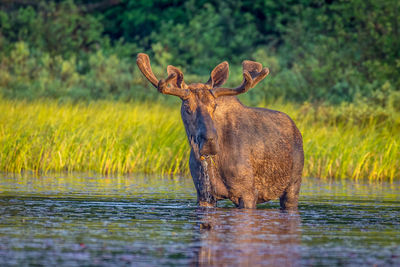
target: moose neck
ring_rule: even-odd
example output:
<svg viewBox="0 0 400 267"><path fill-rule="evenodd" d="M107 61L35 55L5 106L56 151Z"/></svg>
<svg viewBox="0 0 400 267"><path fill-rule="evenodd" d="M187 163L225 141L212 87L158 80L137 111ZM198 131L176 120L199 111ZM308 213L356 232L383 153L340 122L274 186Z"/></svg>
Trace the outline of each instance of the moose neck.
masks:
<svg viewBox="0 0 400 267"><path fill-rule="evenodd" d="M216 155L204 157L200 156L199 147L195 141L193 136L187 131L189 142L193 152L193 155L196 160L200 170L197 182L199 183L197 186L200 190L201 199L207 200L208 203L212 203L218 199L228 197L228 192L224 183L221 179L220 173L218 171L219 157L219 153L223 153L223 151L219 151ZM236 113L241 111L244 106L235 96L224 96L217 99L217 107L214 115L214 125L217 130L217 132L221 134L220 138L223 138L222 134L225 127L231 123L229 122Z"/></svg>
<svg viewBox="0 0 400 267"><path fill-rule="evenodd" d="M224 96L217 98L217 104L218 106L216 110L219 114L220 115L226 115L234 113L237 113L241 108L245 107L241 102L236 96Z"/></svg>

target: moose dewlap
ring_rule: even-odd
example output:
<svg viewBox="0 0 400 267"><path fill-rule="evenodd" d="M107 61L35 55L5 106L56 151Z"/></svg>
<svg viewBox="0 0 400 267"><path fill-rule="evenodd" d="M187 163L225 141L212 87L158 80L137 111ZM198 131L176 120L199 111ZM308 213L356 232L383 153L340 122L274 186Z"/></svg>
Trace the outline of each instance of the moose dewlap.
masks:
<svg viewBox="0 0 400 267"><path fill-rule="evenodd" d="M167 66L168 78L158 80L152 72L149 57L141 52L137 57L137 65L145 77L157 88L160 93L177 96L182 99L181 114L191 149L189 163L191 174L197 191L198 205L205 207L215 207L218 200L229 199L239 208L255 208L256 204L279 198L281 207L285 209L297 209L304 159L304 154L301 133L289 116L281 112L262 108L255 108L244 106L236 96L247 91L255 86L268 75L269 71L259 63L247 60L242 63L244 80L238 88L227 88L221 87L228 78L229 66L227 62L220 63L211 73L210 79L205 83L196 83L187 85L184 81L182 72L174 66Z"/></svg>

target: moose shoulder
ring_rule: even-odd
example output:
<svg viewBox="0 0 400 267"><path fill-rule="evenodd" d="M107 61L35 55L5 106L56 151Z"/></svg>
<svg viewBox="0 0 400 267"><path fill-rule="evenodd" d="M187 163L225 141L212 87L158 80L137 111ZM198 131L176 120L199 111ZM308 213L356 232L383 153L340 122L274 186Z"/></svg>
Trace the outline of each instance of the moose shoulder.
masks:
<svg viewBox="0 0 400 267"><path fill-rule="evenodd" d="M199 206L215 207L218 200L229 198L237 207L246 208L255 208L257 203L262 203L273 199L280 198L281 209L296 209L301 182L304 158L301 134L291 119L284 113L267 109L246 107L237 99L236 95L248 91L268 75L269 70L257 62L243 61L243 74L244 78L242 84L236 88L225 88L221 87L228 78L229 68L227 61L219 64L212 72L209 80L205 83L197 83L186 85L183 78L183 73L175 67L167 66L168 76L165 80L158 80L151 70L149 58L146 54L140 53L137 58L137 64L144 75L161 93L179 96L182 100L181 114L191 149L189 164L191 173L197 192Z"/></svg>

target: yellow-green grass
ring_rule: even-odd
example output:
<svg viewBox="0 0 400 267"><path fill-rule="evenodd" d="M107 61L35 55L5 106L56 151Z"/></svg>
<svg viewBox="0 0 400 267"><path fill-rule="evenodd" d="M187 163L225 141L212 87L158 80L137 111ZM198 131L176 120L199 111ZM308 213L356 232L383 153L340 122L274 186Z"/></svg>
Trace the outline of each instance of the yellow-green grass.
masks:
<svg viewBox="0 0 400 267"><path fill-rule="evenodd" d="M189 149L180 116L179 106L164 105L160 103L126 103L107 101L73 104L60 104L49 101L26 102L0 99L0 171L10 173L30 171L37 173L62 172L85 172L89 171L104 174L148 173L189 175L188 165ZM337 111L330 107L315 109L311 105L277 104L269 108L281 110L292 117L303 134L305 154L304 177L366 178L376 180L392 180L400 178L400 151L399 146L400 134L398 120L392 118L378 119L370 114L360 122L356 122L351 115L339 116Z"/></svg>

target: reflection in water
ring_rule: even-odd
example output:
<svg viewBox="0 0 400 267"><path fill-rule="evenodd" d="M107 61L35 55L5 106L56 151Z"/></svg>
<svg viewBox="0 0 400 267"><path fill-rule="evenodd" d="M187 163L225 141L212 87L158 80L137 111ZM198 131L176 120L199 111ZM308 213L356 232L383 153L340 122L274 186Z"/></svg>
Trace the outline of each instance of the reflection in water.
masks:
<svg viewBox="0 0 400 267"><path fill-rule="evenodd" d="M372 183L346 180L326 181L308 178L303 181L298 214L281 213L277 201L259 205L257 210L236 210L230 201L220 201L217 209L199 209L196 204L196 194L191 179L163 177L92 177L88 176L22 177L6 177L0 175L0 266L200 266L387 266L400 266L400 183Z"/></svg>
<svg viewBox="0 0 400 267"><path fill-rule="evenodd" d="M203 210L199 213L201 217L199 226L200 236L198 251L194 266L293 266L297 265L300 257L299 251L300 239L300 216L297 212L289 213L276 210L248 210L226 209L214 209L210 210Z"/></svg>

